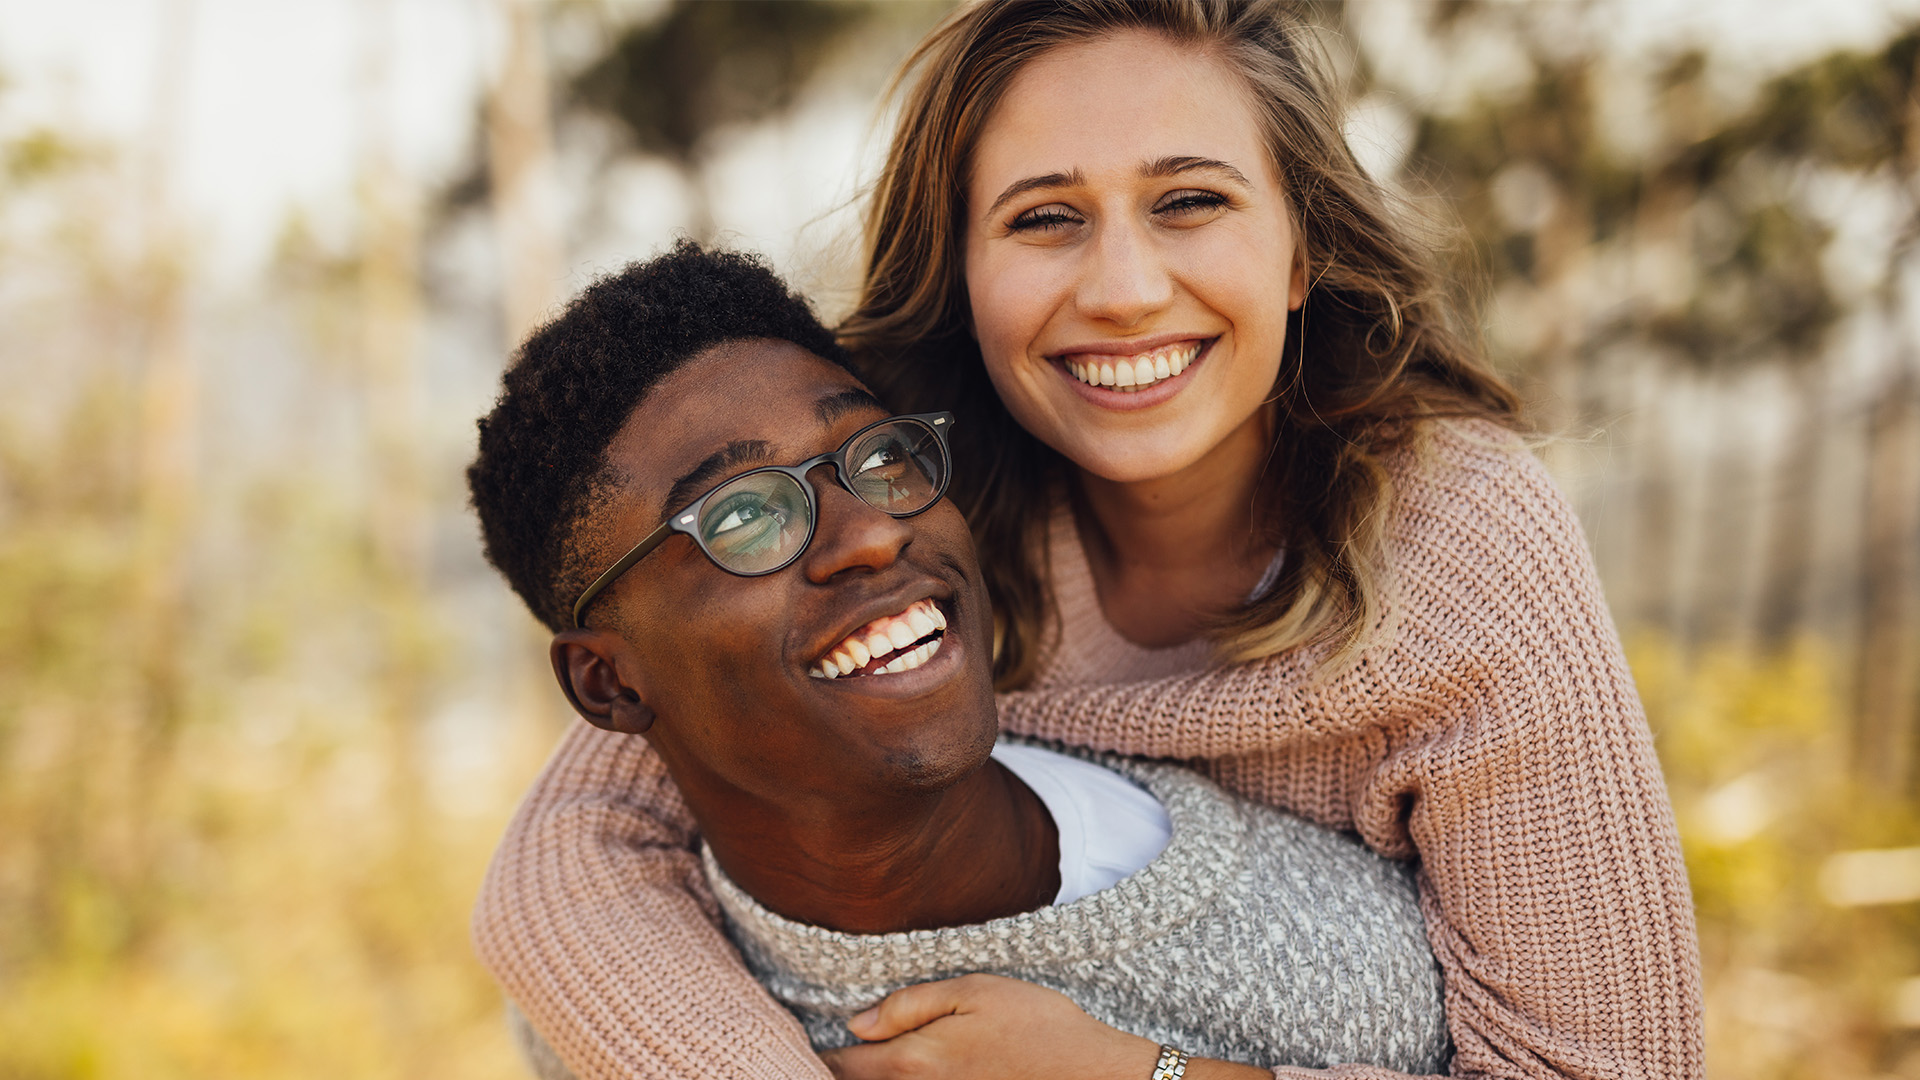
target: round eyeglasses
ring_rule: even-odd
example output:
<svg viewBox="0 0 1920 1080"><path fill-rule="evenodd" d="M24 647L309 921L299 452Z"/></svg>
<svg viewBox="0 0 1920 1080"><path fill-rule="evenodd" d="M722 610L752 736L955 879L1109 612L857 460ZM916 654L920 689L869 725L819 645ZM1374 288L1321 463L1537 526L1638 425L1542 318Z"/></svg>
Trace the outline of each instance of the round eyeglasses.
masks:
<svg viewBox="0 0 1920 1080"><path fill-rule="evenodd" d="M674 514L594 580L581 594L572 611L574 628L583 628L583 615L593 600L630 568L676 532L688 534L711 561L727 572L748 577L773 573L791 564L807 549L815 532L819 498L807 474L820 465L832 464L836 482L868 505L897 518L907 518L928 509L943 495L951 475L951 456L946 434L953 424L953 414L943 412L891 417L859 430L838 449L792 466L770 466L754 469L726 480Z"/></svg>

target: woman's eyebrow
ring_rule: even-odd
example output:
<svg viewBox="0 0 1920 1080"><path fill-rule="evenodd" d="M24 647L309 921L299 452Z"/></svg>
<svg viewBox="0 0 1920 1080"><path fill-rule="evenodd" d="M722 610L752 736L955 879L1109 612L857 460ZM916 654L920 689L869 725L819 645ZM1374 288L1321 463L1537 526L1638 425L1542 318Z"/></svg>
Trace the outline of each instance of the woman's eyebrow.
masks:
<svg viewBox="0 0 1920 1080"><path fill-rule="evenodd" d="M1084 175L1076 169L1065 173L1058 172L1022 179L1008 186L987 209L986 216L992 216L1008 201L1030 191L1040 189L1062 187L1076 185L1084 182Z"/></svg>
<svg viewBox="0 0 1920 1080"><path fill-rule="evenodd" d="M676 479L665 500L663 515L677 511L716 482L742 466L764 464L771 456L771 444L761 440L742 440L732 442L704 459L692 469Z"/></svg>
<svg viewBox="0 0 1920 1080"><path fill-rule="evenodd" d="M1191 171L1211 171L1224 174L1227 178L1243 186L1251 188L1251 184L1240 170L1231 164L1221 160L1188 155L1174 155L1160 158L1142 165L1141 176L1152 178L1164 178ZM1084 175L1076 169L1069 172L1058 172L1022 179L1008 186L987 209L986 216L992 216L1007 202L1021 195L1034 190L1078 185L1084 182Z"/></svg>
<svg viewBox="0 0 1920 1080"><path fill-rule="evenodd" d="M1211 171L1225 174L1228 178L1246 187L1253 187L1243 173L1231 164L1220 160L1195 156L1168 156L1146 163L1142 169L1142 176L1157 178L1169 177L1191 171Z"/></svg>

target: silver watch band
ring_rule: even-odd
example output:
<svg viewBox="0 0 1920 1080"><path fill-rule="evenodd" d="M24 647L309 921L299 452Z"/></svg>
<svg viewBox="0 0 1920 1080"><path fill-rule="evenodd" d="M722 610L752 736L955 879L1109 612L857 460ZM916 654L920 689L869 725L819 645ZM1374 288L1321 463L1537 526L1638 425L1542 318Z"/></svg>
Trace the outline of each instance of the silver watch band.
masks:
<svg viewBox="0 0 1920 1080"><path fill-rule="evenodd" d="M1184 1076L1189 1059L1189 1055L1173 1046L1161 1044L1158 1059L1149 1080L1177 1080Z"/></svg>

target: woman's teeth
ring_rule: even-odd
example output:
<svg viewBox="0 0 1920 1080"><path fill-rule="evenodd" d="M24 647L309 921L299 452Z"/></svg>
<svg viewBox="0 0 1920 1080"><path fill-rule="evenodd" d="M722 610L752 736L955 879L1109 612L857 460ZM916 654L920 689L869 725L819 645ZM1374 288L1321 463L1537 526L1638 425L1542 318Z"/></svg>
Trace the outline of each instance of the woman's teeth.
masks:
<svg viewBox="0 0 1920 1080"><path fill-rule="evenodd" d="M1123 392L1135 392L1180 374L1196 357L1202 346L1201 342L1188 342L1168 346L1130 357L1087 354L1065 360L1068 370L1077 379L1089 385L1109 388Z"/></svg>
<svg viewBox="0 0 1920 1080"><path fill-rule="evenodd" d="M929 599L916 602L900 613L876 619L848 636L808 672L812 677L828 679L906 671L922 665L939 651L948 621L940 609Z"/></svg>

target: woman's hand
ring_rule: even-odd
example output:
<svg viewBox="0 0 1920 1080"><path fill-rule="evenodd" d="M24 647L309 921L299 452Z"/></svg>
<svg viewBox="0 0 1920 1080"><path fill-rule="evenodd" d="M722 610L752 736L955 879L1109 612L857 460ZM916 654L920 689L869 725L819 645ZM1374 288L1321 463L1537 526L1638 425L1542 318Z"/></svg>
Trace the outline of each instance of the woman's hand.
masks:
<svg viewBox="0 0 1920 1080"><path fill-rule="evenodd" d="M1022 980L983 974L905 987L847 1022L850 1030L867 1043L820 1055L838 1080L1149 1080L1160 1050L1153 1041L1117 1030L1089 1016L1063 994ZM1269 1070L1193 1057L1185 1073L1186 1080L1272 1080Z"/></svg>
<svg viewBox="0 0 1920 1080"><path fill-rule="evenodd" d="M975 974L903 988L849 1022L850 1030L868 1043L821 1055L839 1080L965 1080L971 1078L1006 1080L1068 1080L1077 1076L1105 1080L1147 1080L1159 1054L1156 1044L1094 1020L1064 995L1025 981L993 975Z"/></svg>

